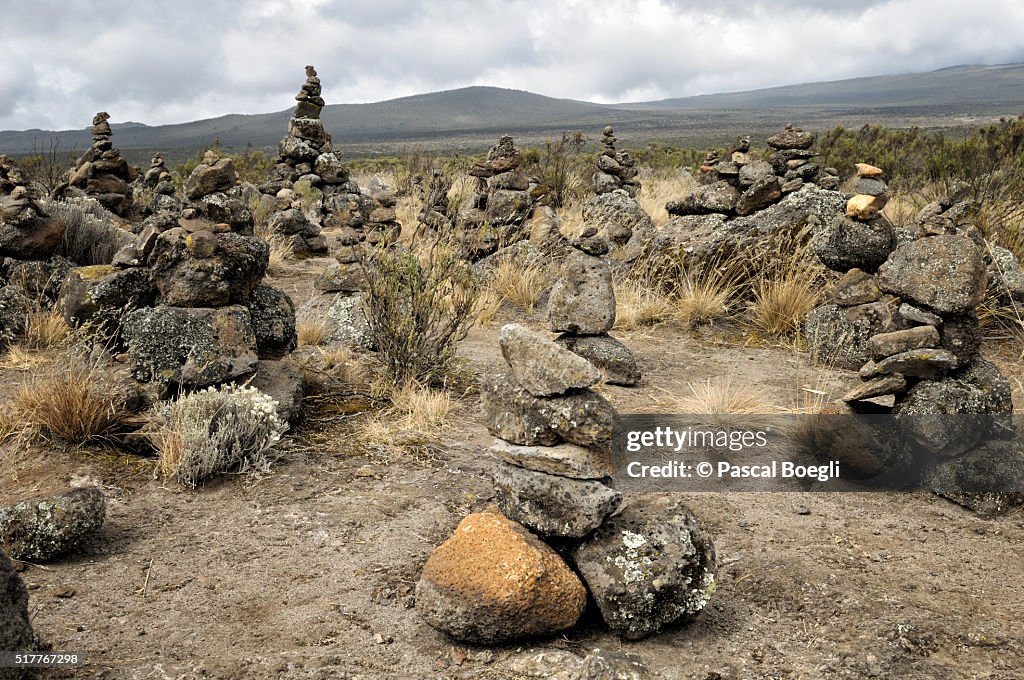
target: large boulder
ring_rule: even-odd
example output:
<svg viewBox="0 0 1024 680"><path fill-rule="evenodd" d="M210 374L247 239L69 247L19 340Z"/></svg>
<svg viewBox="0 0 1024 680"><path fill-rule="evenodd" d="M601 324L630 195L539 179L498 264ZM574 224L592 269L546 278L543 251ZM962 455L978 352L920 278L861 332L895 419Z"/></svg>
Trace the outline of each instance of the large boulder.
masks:
<svg viewBox="0 0 1024 680"><path fill-rule="evenodd" d="M551 292L548 305L548 320L552 330L585 335L593 335L605 333L613 327L616 314L616 303L611 270L608 264L599 257L575 250L565 260L557 282Z"/></svg>
<svg viewBox="0 0 1024 680"><path fill-rule="evenodd" d="M294 305L290 297L282 290L266 285L259 285L251 294L246 304L249 311L260 359L280 359L292 351L297 347L296 315Z"/></svg>
<svg viewBox="0 0 1024 680"><path fill-rule="evenodd" d="M868 340L873 336L890 330L893 322L892 312L886 299L843 308L836 304L824 304L812 309L804 319L803 330L810 356L815 363L856 371L869 360Z"/></svg>
<svg viewBox="0 0 1024 680"><path fill-rule="evenodd" d="M154 282L160 294L160 302L169 305L183 307L213 307L246 302L265 274L269 258L269 245L263 240L234 233L215 233L208 231L189 233L179 227L161 233L155 243L151 259Z"/></svg>
<svg viewBox="0 0 1024 680"><path fill-rule="evenodd" d="M715 213L732 214L740 198L740 192L726 181L719 181L712 184L699 187L684 199L667 203L666 210L670 215L695 215Z"/></svg>
<svg viewBox="0 0 1024 680"><path fill-rule="evenodd" d="M518 324L508 324L501 329L498 340L503 355L522 386L533 395L540 397L561 395L571 390L590 387L601 379L601 372L588 361L557 344L545 336Z"/></svg>
<svg viewBox="0 0 1024 680"><path fill-rule="evenodd" d="M102 493L97 487L80 487L58 495L28 499L0 509L0 547L16 559L43 562L51 560L75 548L81 541L97 531L104 523L106 504Z"/></svg>
<svg viewBox="0 0 1024 680"><path fill-rule="evenodd" d="M717 568L715 548L711 537L687 506L678 498L666 494L635 499L618 514L610 518L573 552L575 563L609 627L628 639L638 639L656 632L666 625L693 617L707 605L717 586Z"/></svg>
<svg viewBox="0 0 1024 680"><path fill-rule="evenodd" d="M987 285L987 269L982 252L971 238L959 235L939 235L919 239L899 246L879 269L878 283L882 290L898 295L912 303L944 315L960 314L971 311L983 301Z"/></svg>
<svg viewBox="0 0 1024 680"><path fill-rule="evenodd" d="M621 495L599 480L573 478L532 470L499 461L492 473L498 506L506 516L545 536L572 538L582 538L600 526L605 519L617 509L621 501Z"/></svg>
<svg viewBox="0 0 1024 680"><path fill-rule="evenodd" d="M30 621L28 606L28 592L9 557L0 548L0 650L11 652L26 652L34 650L34 636ZM19 680L22 676L21 670L0 667L0 680Z"/></svg>
<svg viewBox="0 0 1024 680"><path fill-rule="evenodd" d="M427 623L459 640L475 643L491 644L528 637L552 634L572 627L581 616L586 600L586 591L578 578L556 552L515 522L498 514L488 512L469 515L460 523L453 536L436 549L427 560L416 588L416 609Z"/></svg>
<svg viewBox="0 0 1024 680"><path fill-rule="evenodd" d="M632 237L649 238L655 230L653 221L636 200L630 197L626 191L619 189L605 193L590 198L583 204L582 215L584 223L597 227L602 235L612 242L621 245L629 241Z"/></svg>
<svg viewBox="0 0 1024 680"><path fill-rule="evenodd" d="M255 334L248 309L240 305L217 308L184 308L161 305L153 308L137 309L126 316L121 330L135 377L140 381L168 383L182 386L201 387L217 384L251 374L256 368L258 358Z"/></svg>
<svg viewBox="0 0 1024 680"><path fill-rule="evenodd" d="M212 193L226 191L234 187L238 177L232 160L228 158L222 158L210 164L204 162L199 164L185 182L185 193L188 198L194 200Z"/></svg>

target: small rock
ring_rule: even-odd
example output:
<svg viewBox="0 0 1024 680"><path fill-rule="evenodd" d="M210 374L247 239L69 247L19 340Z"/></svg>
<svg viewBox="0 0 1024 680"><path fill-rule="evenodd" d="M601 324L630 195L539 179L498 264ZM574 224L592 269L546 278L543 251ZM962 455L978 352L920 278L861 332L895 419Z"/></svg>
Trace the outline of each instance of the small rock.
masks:
<svg viewBox="0 0 1024 680"><path fill-rule="evenodd" d="M907 382L903 374L895 373L890 375L880 376L872 379L847 392L841 399L846 402L865 400L881 396L893 394L901 394L907 390Z"/></svg>
<svg viewBox="0 0 1024 680"><path fill-rule="evenodd" d="M868 342L869 351L876 360L902 353L907 351L939 346L939 333L934 326L917 326L910 329L896 331L874 335Z"/></svg>
<svg viewBox="0 0 1024 680"><path fill-rule="evenodd" d="M97 531L102 525L105 517L106 505L102 492L97 487L80 487L59 495L25 500L0 510L0 546L16 559L32 561L48 561L75 548L81 541Z"/></svg>
<svg viewBox="0 0 1024 680"><path fill-rule="evenodd" d="M858 194L853 197L847 202L846 211L846 216L861 220L868 220L876 216L884 207L889 200L885 194L874 196L866 194Z"/></svg>
<svg viewBox="0 0 1024 680"><path fill-rule="evenodd" d="M556 338L555 342L587 360L602 372L604 381L610 384L630 387L638 385L642 378L642 373L632 352L624 345L613 337L607 335L579 336L566 333Z"/></svg>
<svg viewBox="0 0 1024 680"><path fill-rule="evenodd" d="M586 447L565 443L554 446L519 446L497 439L490 448L490 452L502 461L531 470L578 479L599 479L610 477L612 473L610 450L606 447Z"/></svg>
<svg viewBox="0 0 1024 680"><path fill-rule="evenodd" d="M858 177L864 177L875 178L884 176L884 172L881 168L865 163L857 163L855 166Z"/></svg>

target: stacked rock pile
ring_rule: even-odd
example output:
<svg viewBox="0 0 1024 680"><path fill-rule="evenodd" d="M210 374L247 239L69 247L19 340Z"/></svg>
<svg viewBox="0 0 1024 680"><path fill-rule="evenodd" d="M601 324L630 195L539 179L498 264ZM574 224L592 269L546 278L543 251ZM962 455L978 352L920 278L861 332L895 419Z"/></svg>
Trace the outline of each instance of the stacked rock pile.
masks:
<svg viewBox="0 0 1024 680"><path fill-rule="evenodd" d="M227 230L240 234L251 236L254 228L254 218L242 196L238 175L231 158L221 158L215 150L210 149L205 152L201 161L186 180L184 187L187 204L181 214L181 219L188 223L195 223L200 229L219 224L227 225Z"/></svg>
<svg viewBox="0 0 1024 680"><path fill-rule="evenodd" d="M521 154L510 135L503 135L489 151L485 161L475 163L469 172L477 181L473 203L473 209L467 214L460 216L461 227L459 239L462 243L464 253L468 259L476 260L492 253L501 245L508 245L528 236L523 226L533 209L536 184L520 170Z"/></svg>
<svg viewBox="0 0 1024 680"><path fill-rule="evenodd" d="M350 230L359 241L375 242L395 239L400 231L396 218L393 198L370 196L361 192L358 184L351 180L348 168L342 163L320 118L324 105L321 83L314 66L306 66L306 80L296 96L296 108L289 122L288 132L278 145L278 158L274 170L276 178L258 187L267 205L274 213L268 222L271 229L288 237L295 253L302 255L327 253L327 240L321 233L321 226Z"/></svg>
<svg viewBox="0 0 1024 680"><path fill-rule="evenodd" d="M15 162L7 156L0 155L0 255L21 260L37 260L47 258L60 242L64 232L64 226L60 221L50 217L40 204L37 197Z"/></svg>
<svg viewBox="0 0 1024 680"><path fill-rule="evenodd" d="M557 343L586 359L599 369L608 383L626 386L636 386L643 376L631 351L608 333L613 327L616 317L616 301L610 264L602 257L609 252L609 244L594 227L586 227L578 240L572 242L573 250L563 264L558 281L553 288L548 302L548 321L551 331L563 333L556 339Z"/></svg>
<svg viewBox="0 0 1024 680"><path fill-rule="evenodd" d="M229 159L219 159L211 151L186 183L186 192L193 202L179 217L165 213L149 219L133 242L115 254L112 264L74 268L66 278L57 304L71 326L87 325L109 337L115 347L123 349L134 378L157 388L157 394L210 386L255 376L252 384L279 401L283 417L296 418L301 397L301 374L279 361L296 347L295 309L287 293L261 283L268 264L269 245L252 235L252 218L247 209L239 210L234 168Z"/></svg>
<svg viewBox="0 0 1024 680"><path fill-rule="evenodd" d="M602 376L592 364L538 333L514 324L503 327L498 341L511 374L498 372L482 380L481 398L488 430L498 438L491 450L497 460L494 472L498 509L467 517L451 537L428 558L417 587L416 607L429 624L463 641L490 643L558 632L576 624L590 591L607 625L627 638L642 638L666 625L695 615L706 605L715 586L715 552L710 538L684 504L665 497L638 498L613 518L623 499L607 482L612 470L610 448L616 414L613 406L591 388ZM572 560L579 576L570 569L560 554Z"/></svg>
<svg viewBox="0 0 1024 680"><path fill-rule="evenodd" d="M667 203L666 208L670 215L696 215L717 213L727 215L748 216L777 202L784 196L800 189L806 183L812 183L824 189L835 189L838 185L837 173L831 168L823 170L812 160L817 154L811 150L815 140L814 135L788 125L784 131L769 138L768 144L774 151L764 160L749 149L749 138L743 138L728 160L722 160L717 151L709 151L700 167L699 186L689 197Z"/></svg>
<svg viewBox="0 0 1024 680"><path fill-rule="evenodd" d="M83 190L85 194L95 199L108 210L122 217L127 216L132 206L133 200L129 183L135 180L138 173L136 168L131 167L112 144L112 132L109 122L109 113L99 112L93 118L91 130L93 142L90 148L80 159L77 167L69 173L68 185Z"/></svg>
<svg viewBox="0 0 1024 680"><path fill-rule="evenodd" d="M819 361L858 370L865 382L843 398L852 404L885 396L893 396L892 413L1010 413L1009 385L996 368L980 357L981 333L976 309L983 300L989 281L982 240L974 228L950 219L942 227L932 208L918 221L927 225L899 244L893 226L877 211L885 201L886 189L880 168L858 163L857 194L848 200L847 215L840 215L816 235L811 246L823 265L844 274L831 291L831 302L811 310L804 324L812 356Z"/></svg>
<svg viewBox="0 0 1024 680"><path fill-rule="evenodd" d="M144 208L142 213L146 216L162 212L179 212L182 208L182 203L175 195L175 188L172 175L166 165L164 157L159 151L152 156L149 169L136 181L140 188L152 194L152 199Z"/></svg>
<svg viewBox="0 0 1024 680"><path fill-rule="evenodd" d="M434 170L431 177L424 201L424 206L417 218L419 222L435 232L445 232L453 226L457 218L457 214L453 211L449 201L448 195L453 183L451 177L446 173L440 170Z"/></svg>
<svg viewBox="0 0 1024 680"><path fill-rule="evenodd" d="M617 152L615 146L616 140L612 126L608 126L603 129L601 142L604 147L597 161L597 169L592 178L594 192L599 195L622 189L632 198L638 194L641 188L635 161L627 151Z"/></svg>

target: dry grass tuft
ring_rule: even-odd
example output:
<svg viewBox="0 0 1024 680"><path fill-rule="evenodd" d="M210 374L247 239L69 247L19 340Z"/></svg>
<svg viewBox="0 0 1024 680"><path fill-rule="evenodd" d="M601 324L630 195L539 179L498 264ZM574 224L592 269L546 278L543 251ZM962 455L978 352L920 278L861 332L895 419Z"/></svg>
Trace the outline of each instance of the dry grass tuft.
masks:
<svg viewBox="0 0 1024 680"><path fill-rule="evenodd" d="M676 318L678 312L676 304L668 297L657 290L636 281L626 280L615 282L616 310L616 319L615 328L624 331L632 331L651 326Z"/></svg>
<svg viewBox="0 0 1024 680"><path fill-rule="evenodd" d="M731 302L737 294L737 286L734 280L728 276L713 270L708 273L696 276L687 274L680 280L675 298L677 316L683 323L692 326L713 321L726 315Z"/></svg>
<svg viewBox="0 0 1024 680"><path fill-rule="evenodd" d="M314 347L323 345L326 341L328 337L330 329L328 321L322 318L306 317L297 320L296 329L299 347Z"/></svg>
<svg viewBox="0 0 1024 680"><path fill-rule="evenodd" d="M71 329L59 312L52 310L35 310L26 315L21 345L27 350L45 350L61 347L69 337L71 333Z"/></svg>
<svg viewBox="0 0 1024 680"><path fill-rule="evenodd" d="M83 366L74 362L62 362L49 369L30 376L13 397L13 410L30 430L40 436L76 445L108 440L118 429L126 413L115 396L102 388L95 368Z"/></svg>
<svg viewBox="0 0 1024 680"><path fill-rule="evenodd" d="M761 332L771 337L794 337L798 336L804 317L819 301L821 288L814 276L803 271L798 270L787 273L778 279L761 279L753 289L754 301L751 308L753 325Z"/></svg>
<svg viewBox="0 0 1024 680"><path fill-rule="evenodd" d="M428 442L451 425L452 417L459 404L447 391L434 389L414 383L409 383L402 387L393 389L390 395L391 405L375 417L365 421L359 426L357 434L360 440L371 446L416 446Z"/></svg>
<svg viewBox="0 0 1024 680"><path fill-rule="evenodd" d="M708 379L695 384L687 383L690 394L679 396L673 395L663 405L672 408L676 413L710 415L741 414L768 414L777 410L769 405L763 396L746 385L738 383L731 377L716 380Z"/></svg>
<svg viewBox="0 0 1024 680"><path fill-rule="evenodd" d="M342 345L332 347L320 348L319 353L324 372L336 379L348 385L365 385L369 379L369 373L366 367L360 360L358 356L350 347Z"/></svg>
<svg viewBox="0 0 1024 680"><path fill-rule="evenodd" d="M667 175L659 174L644 178L641 190L637 197L638 202L645 212L650 215L656 226L661 226L667 223L671 219L665 208L666 203L686 197L696 188L697 183L691 174L682 171Z"/></svg>
<svg viewBox="0 0 1024 680"><path fill-rule="evenodd" d="M550 281L550 277L545 266L541 263L524 265L506 257L502 260L489 272L484 285L484 293L491 293L498 301L499 305L506 304L527 312L532 312L539 302L544 291Z"/></svg>
<svg viewBox="0 0 1024 680"><path fill-rule="evenodd" d="M271 276L283 273L286 267L287 262L294 259L294 247L289 239L285 236L281 234L272 234L266 239L270 247L267 272Z"/></svg>

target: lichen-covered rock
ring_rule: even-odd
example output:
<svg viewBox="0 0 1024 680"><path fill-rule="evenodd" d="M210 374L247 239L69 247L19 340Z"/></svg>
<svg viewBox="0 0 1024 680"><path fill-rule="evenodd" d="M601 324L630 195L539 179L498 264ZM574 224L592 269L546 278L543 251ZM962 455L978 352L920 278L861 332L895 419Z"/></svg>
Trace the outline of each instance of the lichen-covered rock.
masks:
<svg viewBox="0 0 1024 680"><path fill-rule="evenodd" d="M637 386L642 378L642 373L632 352L625 345L609 335L581 336L570 334L563 334L556 338L555 342L592 363L602 374L604 379L608 384L624 386Z"/></svg>
<svg viewBox="0 0 1024 680"><path fill-rule="evenodd" d="M715 548L711 537L686 505L678 498L667 495L652 495L633 500L618 514L610 518L573 552L575 563L596 602L607 625L628 639L638 639L656 632L666 625L695 616L707 605L717 586L717 568Z"/></svg>
<svg viewBox="0 0 1024 680"><path fill-rule="evenodd" d="M507 324L500 330L498 339L502 354L516 376L518 383L533 395L540 397L562 395L571 390L589 387L601 380L601 373L593 364L552 341L547 337L518 324Z"/></svg>
<svg viewBox="0 0 1024 680"><path fill-rule="evenodd" d="M740 192L725 180L699 187L684 199L667 203L666 210L670 215L696 215L714 213L729 214L733 213L740 198Z"/></svg>
<svg viewBox="0 0 1024 680"><path fill-rule="evenodd" d="M617 189L610 192L597 195L586 200L581 211L584 223L597 227L602 235L615 244L623 245L635 235L648 238L655 230L653 221L636 200L624 190Z"/></svg>
<svg viewBox="0 0 1024 680"><path fill-rule="evenodd" d="M26 317L33 308L33 303L20 288L10 285L0 287L0 346L10 342L23 331Z"/></svg>
<svg viewBox="0 0 1024 680"><path fill-rule="evenodd" d="M742 194L737 201L735 207L736 214L742 216L750 215L769 206L782 198L783 195L779 179L773 175L766 175L757 178Z"/></svg>
<svg viewBox="0 0 1024 680"><path fill-rule="evenodd" d="M80 487L62 494L20 501L11 506L0 509L0 546L10 555L17 559L43 562L48 561L75 548L79 543L101 527L105 518L106 504L102 493L97 487Z"/></svg>
<svg viewBox="0 0 1024 680"><path fill-rule="evenodd" d="M518 524L496 513L479 513L467 516L459 525L453 536L435 550L428 559L416 587L416 609L427 623L459 640L477 643L490 644L528 637L547 635L569 628L578 621L586 601L586 591L578 578L554 551Z"/></svg>
<svg viewBox="0 0 1024 680"><path fill-rule="evenodd" d="M51 299L56 299L59 295L66 276L77 265L62 256L54 256L46 260L29 260L25 261L9 259L4 262L7 274L8 283L21 289L27 295L32 298L38 299L44 296Z"/></svg>
<svg viewBox="0 0 1024 680"><path fill-rule="evenodd" d="M294 305L290 297L284 291L262 283L254 290L246 303L255 335L259 355L260 359L280 359L297 348L296 316Z"/></svg>
<svg viewBox="0 0 1024 680"><path fill-rule="evenodd" d="M162 305L152 308L137 309L127 315L122 326L123 337L135 377L140 381L168 383L182 386L199 387L221 383L251 374L255 370L258 358L255 334L248 309L240 305L217 308L184 308Z"/></svg>
<svg viewBox="0 0 1024 680"><path fill-rule="evenodd" d="M846 307L869 303L879 300L882 294L876 282L875 277L857 268L852 268L834 285L830 295L832 301L842 307Z"/></svg>
<svg viewBox="0 0 1024 680"><path fill-rule="evenodd" d="M866 378L897 373L926 380L935 380L954 370L957 366L957 361L954 355L946 350L931 348L908 350L882 359L876 363L872 362L862 367L860 374Z"/></svg>
<svg viewBox="0 0 1024 680"><path fill-rule="evenodd" d="M297 310L296 315L299 320L310 319L326 322L324 344L341 344L371 350L377 349L366 317L364 304L365 293L350 294L338 293L314 296Z"/></svg>
<svg viewBox="0 0 1024 680"><path fill-rule="evenodd" d="M599 480L572 478L533 470L498 461L492 473L498 506L506 516L545 536L572 538L580 538L589 534L617 509L621 501L621 495Z"/></svg>
<svg viewBox="0 0 1024 680"><path fill-rule="evenodd" d="M584 447L611 441L616 413L614 407L603 397L589 390L581 390L563 396L543 398L533 396L516 381L501 373L493 373L482 377L480 383L481 405L486 426L491 434L512 443L527 446L551 446L565 440Z"/></svg>
<svg viewBox="0 0 1024 680"><path fill-rule="evenodd" d="M824 265L836 271L845 272L854 268L872 272L885 262L895 247L895 233L889 221L880 215L865 221L852 220L844 215L838 215L816 233L811 243L812 250Z"/></svg>
<svg viewBox="0 0 1024 680"><path fill-rule="evenodd" d="M152 304L157 294L147 268L138 267L117 270L111 265L95 265L72 269L65 280L57 305L69 326L76 327L87 325L94 331L104 335L111 335L115 333L124 315L134 309Z"/></svg>
<svg viewBox="0 0 1024 680"><path fill-rule="evenodd" d="M212 252L207 248L206 238L178 228L161 233L156 241L151 258L153 279L160 294L160 301L165 304L182 307L211 307L245 303L265 274L269 258L269 246L265 241L252 237L234 233L221 233L213 235L215 245Z"/></svg>
<svg viewBox="0 0 1024 680"><path fill-rule="evenodd" d="M616 305L611 269L605 261L598 257L574 250L564 262L559 278L550 295L548 306L548 319L551 330L568 332L584 335L594 335L608 332L615 323Z"/></svg>
<svg viewBox="0 0 1024 680"><path fill-rule="evenodd" d="M945 319L939 328L940 341L938 346L952 353L957 359L959 365L967 365L979 352L982 341L982 334L979 319L973 311L968 313L951 316Z"/></svg>
<svg viewBox="0 0 1024 680"><path fill-rule="evenodd" d="M26 652L34 649L34 634L31 626L28 605L28 592L10 559L4 551L0 548L0 650L12 652ZM22 674L21 670L0 668L0 680L19 680Z"/></svg>
<svg viewBox="0 0 1024 680"><path fill-rule="evenodd" d="M958 235L941 235L916 239L897 248L879 269L878 282L882 290L898 295L912 303L944 315L960 314L971 311L983 301L987 285L987 271L982 252L970 237Z"/></svg>
<svg viewBox="0 0 1024 680"><path fill-rule="evenodd" d="M185 183L185 193L188 198L193 200L217 192L226 191L234 187L238 177L233 162L230 158L215 159L211 157L212 164L208 164L205 160L196 167Z"/></svg>
<svg viewBox="0 0 1024 680"><path fill-rule="evenodd" d="M497 438L488 451L495 457L507 463L531 470L578 479L599 479L610 477L612 473L611 454L610 447L606 446L583 447L565 442L554 446L522 446L513 444Z"/></svg>
<svg viewBox="0 0 1024 680"><path fill-rule="evenodd" d="M811 310L805 318L803 329L812 362L857 371L868 359L868 341L871 336L889 330L892 318L886 302L880 301L845 308L835 304L821 305Z"/></svg>
<svg viewBox="0 0 1024 680"><path fill-rule="evenodd" d="M323 292L358 292L366 289L366 276L364 267L357 263L337 263L330 266L320 274L314 282L314 289Z"/></svg>
<svg viewBox="0 0 1024 680"><path fill-rule="evenodd" d="M939 347L939 331L933 326L915 326L913 328L877 334L871 337L868 343L868 349L874 359L881 359L911 350L933 347Z"/></svg>

